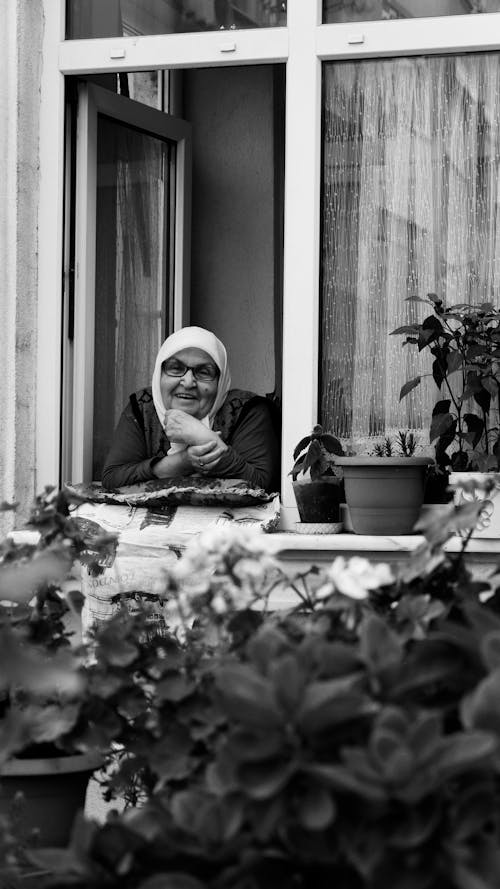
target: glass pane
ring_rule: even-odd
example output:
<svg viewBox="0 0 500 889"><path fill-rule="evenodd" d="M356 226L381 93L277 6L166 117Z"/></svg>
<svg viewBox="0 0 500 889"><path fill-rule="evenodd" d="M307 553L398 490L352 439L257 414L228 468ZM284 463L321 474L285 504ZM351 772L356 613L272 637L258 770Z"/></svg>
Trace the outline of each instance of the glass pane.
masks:
<svg viewBox="0 0 500 889"><path fill-rule="evenodd" d="M131 393L149 383L157 350L167 328L167 307L169 303L171 278L168 262L168 244L171 231L169 185L175 148L168 143L102 116L98 116L95 329L93 479L100 479L103 462L107 453L116 422Z"/></svg>
<svg viewBox="0 0 500 889"><path fill-rule="evenodd" d="M207 31L218 30L286 26L286 2L282 0L67 0L67 39L145 35Z"/></svg>
<svg viewBox="0 0 500 889"><path fill-rule="evenodd" d="M403 383L429 370L415 348L402 348L402 338L387 335L397 327L421 320L429 313L427 305L406 301L406 297L437 293L450 305L460 302L500 301L500 55L494 53L469 55L323 64L323 125L321 352L321 423L360 449L378 436L405 429L426 430L437 391L431 377L400 403L398 394Z"/></svg>
<svg viewBox="0 0 500 889"><path fill-rule="evenodd" d="M329 23L386 20L473 14L499 12L500 8L500 0L323 0L323 23Z"/></svg>

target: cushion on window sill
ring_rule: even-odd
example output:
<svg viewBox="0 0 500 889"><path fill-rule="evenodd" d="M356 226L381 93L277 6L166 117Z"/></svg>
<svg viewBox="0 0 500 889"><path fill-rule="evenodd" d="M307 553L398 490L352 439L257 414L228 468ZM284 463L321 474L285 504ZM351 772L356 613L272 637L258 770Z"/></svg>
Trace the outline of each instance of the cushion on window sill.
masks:
<svg viewBox="0 0 500 889"><path fill-rule="evenodd" d="M264 489L251 487L245 480L196 477L180 477L167 480L151 481L119 488L110 491L103 488L100 483L95 482L88 484L81 483L64 485L66 491L86 501L141 506L149 506L166 504L207 506L220 504L247 505L270 502L277 495L267 493Z"/></svg>

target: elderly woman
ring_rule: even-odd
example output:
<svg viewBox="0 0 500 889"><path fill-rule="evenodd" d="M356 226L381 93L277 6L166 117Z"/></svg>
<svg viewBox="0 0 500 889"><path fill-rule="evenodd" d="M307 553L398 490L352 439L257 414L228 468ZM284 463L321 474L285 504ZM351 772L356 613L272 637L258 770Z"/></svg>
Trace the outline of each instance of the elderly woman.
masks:
<svg viewBox="0 0 500 889"><path fill-rule="evenodd" d="M225 346L213 333L198 327L186 327L173 334L164 341L157 355L151 386L132 395L120 418L102 475L103 487L110 489L152 480L199 474L206 476L244 479L253 486L272 491L279 489L279 447L276 409L270 400L246 391L230 388L230 377Z"/></svg>

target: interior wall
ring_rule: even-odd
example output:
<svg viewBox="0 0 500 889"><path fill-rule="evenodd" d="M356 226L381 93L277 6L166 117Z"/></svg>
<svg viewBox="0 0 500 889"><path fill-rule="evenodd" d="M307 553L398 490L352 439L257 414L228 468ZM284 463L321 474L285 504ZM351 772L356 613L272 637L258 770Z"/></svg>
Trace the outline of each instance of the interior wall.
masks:
<svg viewBox="0 0 500 889"><path fill-rule="evenodd" d="M273 88L273 66L249 66L185 71L183 87L183 116L193 124L193 199L191 323L211 329L226 345L229 355L233 386L265 394L273 391L275 384L274 343L274 233Z"/></svg>

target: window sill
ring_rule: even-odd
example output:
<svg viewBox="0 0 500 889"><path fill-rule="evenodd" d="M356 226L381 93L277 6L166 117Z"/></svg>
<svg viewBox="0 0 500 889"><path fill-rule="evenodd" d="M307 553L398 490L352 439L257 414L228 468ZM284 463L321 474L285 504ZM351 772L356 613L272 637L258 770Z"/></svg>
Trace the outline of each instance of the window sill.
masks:
<svg viewBox="0 0 500 889"><path fill-rule="evenodd" d="M299 534L291 531L281 531L265 536L266 547L284 561L317 563L330 561L339 555L348 558L358 554L374 561L386 561L390 563L399 563L409 560L412 554L424 541L424 537L420 535L382 536L371 536L348 533L325 535L314 534L308 535ZM500 538L474 538L469 541L467 549L467 561L476 561L496 565L500 550ZM464 541L456 535L448 541L444 548L447 553L459 552Z"/></svg>

